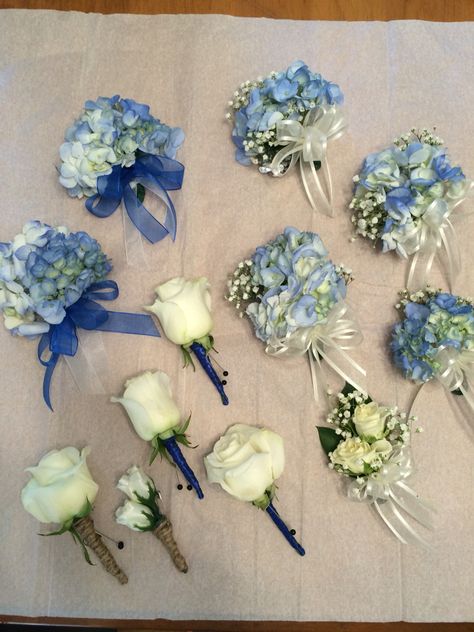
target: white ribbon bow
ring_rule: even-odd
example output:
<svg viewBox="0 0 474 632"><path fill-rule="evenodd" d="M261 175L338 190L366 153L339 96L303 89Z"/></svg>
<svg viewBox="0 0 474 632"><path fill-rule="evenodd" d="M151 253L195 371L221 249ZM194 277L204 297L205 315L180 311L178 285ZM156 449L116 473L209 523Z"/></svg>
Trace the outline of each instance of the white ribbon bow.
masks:
<svg viewBox="0 0 474 632"><path fill-rule="evenodd" d="M327 383L321 363L321 359L325 360L335 372L361 392L366 392L366 388L361 388L355 379L350 376L351 367L365 378L366 371L345 352L362 343L363 337L357 322L349 313L349 308L343 301L339 301L331 310L325 320L312 327L300 329L282 338L273 338L266 347L266 353L273 356L283 355L289 357L301 356L309 351L309 356L315 401L327 400Z"/></svg>
<svg viewBox="0 0 474 632"><path fill-rule="evenodd" d="M407 255L414 254L407 280L407 287L417 289L425 286L435 257L443 246L446 253L448 268L448 281L451 291L457 276L461 269L461 258L455 230L449 218L454 209L470 195L474 187L474 182L466 182L461 192L452 200L440 199L434 200L419 219L415 228L401 243ZM416 280L415 273L418 264L423 264ZM456 215L465 217L472 211Z"/></svg>
<svg viewBox="0 0 474 632"><path fill-rule="evenodd" d="M453 347L444 346L440 348L436 358L440 365L440 368L436 376L439 382L449 391L459 390L462 394L473 412L474 412L474 350L464 350L460 351Z"/></svg>
<svg viewBox="0 0 474 632"><path fill-rule="evenodd" d="M343 134L346 124L342 113L336 105L326 106L321 105L314 108L308 112L303 123L292 120L284 120L277 123L277 142L284 146L275 156L270 166L273 175L281 177L290 171L299 160L301 177L305 191L313 209L317 209L309 187L305 171L305 165L309 165L320 200L322 212L328 215L333 215L332 202L332 181L326 155L328 139L335 140ZM320 161L325 180L325 188L321 183L313 161ZM286 170L284 163L290 157L290 162Z"/></svg>
<svg viewBox="0 0 474 632"><path fill-rule="evenodd" d="M426 546L430 545L416 531L403 514L402 510L426 528L433 529L432 514L433 508L423 501L419 497L405 482L412 474L414 470L410 446L405 446L394 450L389 460L379 471L361 479L352 480L348 488L348 495L351 500L372 504L379 515L395 536L404 544L413 544L420 543Z"/></svg>

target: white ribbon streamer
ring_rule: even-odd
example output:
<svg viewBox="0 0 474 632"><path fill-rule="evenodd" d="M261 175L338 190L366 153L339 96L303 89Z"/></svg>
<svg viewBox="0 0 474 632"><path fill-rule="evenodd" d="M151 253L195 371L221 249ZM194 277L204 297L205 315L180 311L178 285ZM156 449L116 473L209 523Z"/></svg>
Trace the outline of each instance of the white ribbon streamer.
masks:
<svg viewBox="0 0 474 632"><path fill-rule="evenodd" d="M308 352L309 356L315 401L327 400L327 384L321 360L325 360L330 367L347 382L362 392L366 392L350 374L354 370L365 379L366 371L348 355L347 351L362 343L363 336L357 323L349 312L349 307L341 300L331 310L325 320L312 327L302 328L280 339L275 338L270 341L266 348L266 353L273 356L282 356L291 357L300 356Z"/></svg>
<svg viewBox="0 0 474 632"><path fill-rule="evenodd" d="M142 236L130 219L127 212L123 200L121 204L122 210L122 216L125 254L127 263L129 266L142 268L147 266L145 256Z"/></svg>
<svg viewBox="0 0 474 632"><path fill-rule="evenodd" d="M277 123L277 143L284 146L275 156L269 168L274 176L281 177L285 175L299 162L302 181L306 194L313 209L317 207L311 192L306 172L309 167L319 200L321 211L325 214L333 216L332 199L333 193L331 176L326 156L328 141L337 139L342 135L347 125L340 109L335 105L328 106L320 105L309 111L302 125L299 121L289 120L284 120ZM320 161L325 184L321 183L318 173L314 165L314 161ZM285 164L290 159L289 165Z"/></svg>
<svg viewBox="0 0 474 632"><path fill-rule="evenodd" d="M419 497L406 483L414 471L410 446L404 446L394 450L389 460L379 471L360 479L352 480L348 488L348 495L351 500L370 503L394 535L404 544L415 544L419 543L425 546L429 546L428 542L419 534L406 518L410 517L427 529L433 529L432 514L435 510L423 501Z"/></svg>
<svg viewBox="0 0 474 632"><path fill-rule="evenodd" d="M426 285L435 257L444 248L446 255L448 267L447 272L447 278L450 289L452 290L455 280L461 269L461 258L455 230L449 218L454 209L474 192L474 182L467 181L461 192L450 200L442 199L434 200L419 219L415 228L401 243L408 256L414 254L407 277L407 288L413 288L418 289ZM467 211L455 214L457 218L465 217L474 211ZM418 268L418 273L415 277Z"/></svg>
<svg viewBox="0 0 474 632"><path fill-rule="evenodd" d="M107 375L107 356L102 335L99 331L89 332L80 332L79 329L76 333L79 341L77 352L74 356L63 355L67 365L80 392L91 394L105 394L105 389L100 376Z"/></svg>

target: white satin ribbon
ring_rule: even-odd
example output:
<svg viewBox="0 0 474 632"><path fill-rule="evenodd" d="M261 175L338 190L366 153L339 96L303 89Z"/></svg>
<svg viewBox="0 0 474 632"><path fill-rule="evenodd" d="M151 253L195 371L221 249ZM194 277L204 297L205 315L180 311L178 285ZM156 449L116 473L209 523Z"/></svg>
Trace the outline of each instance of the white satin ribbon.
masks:
<svg viewBox="0 0 474 632"><path fill-rule="evenodd" d="M131 220L125 208L124 202L122 200L121 205L124 241L125 255L128 266L144 268L147 265L145 255L142 235L137 229Z"/></svg>
<svg viewBox="0 0 474 632"><path fill-rule="evenodd" d="M275 338L270 340L266 348L266 353L273 356L282 356L291 357L300 356L308 352L309 356L315 401L327 401L327 383L321 361L322 358L335 372L361 392L366 392L351 375L353 369L365 379L366 371L350 357L347 351L360 344L364 338L357 323L349 312L349 308L344 301L339 301L331 310L325 320L312 327L302 328L282 338Z"/></svg>
<svg viewBox="0 0 474 632"><path fill-rule="evenodd" d="M347 125L340 109L336 105L326 106L321 105L314 108L308 112L303 123L292 120L284 120L277 123L277 142L284 146L275 156L269 167L274 176L281 177L290 171L299 160L301 177L306 194L313 209L317 208L306 175L306 167L309 166L319 200L322 213L333 216L332 199L333 192L331 176L326 156L328 141L337 139L342 135ZM320 181L318 173L314 165L314 161L320 161L325 181L324 186ZM284 164L290 157L290 162L286 169Z"/></svg>
<svg viewBox="0 0 474 632"><path fill-rule="evenodd" d="M447 278L451 291L461 268L461 258L455 230L449 218L454 209L473 193L474 187L474 182L467 181L462 191L456 197L449 200L443 199L434 200L419 219L415 228L401 243L406 252L407 256L414 254L408 274L406 287L418 289L426 285L434 260L440 249L444 248L448 265ZM465 217L473 211L467 211L461 214L457 213L456 217ZM418 275L414 278L418 266Z"/></svg>
<svg viewBox="0 0 474 632"><path fill-rule="evenodd" d="M474 351L466 350L460 351L452 347L441 347L436 357L436 361L441 365L436 377L440 383L449 391L459 390L462 394L472 411L474 412Z"/></svg>
<svg viewBox="0 0 474 632"><path fill-rule="evenodd" d="M404 446L394 450L387 463L377 472L358 480L352 480L348 487L348 495L351 500L370 503L394 535L404 544L415 544L420 543L429 547L428 542L421 536L417 532L407 519L407 515L428 529L433 529L432 514L435 510L420 499L416 492L409 487L406 482L412 474L414 470L410 446Z"/></svg>
<svg viewBox="0 0 474 632"><path fill-rule="evenodd" d="M99 331L90 332L77 330L76 334L79 342L77 351L74 356L63 355L67 365L80 392L91 394L105 394L106 391L102 382L101 376L106 376L108 367L107 356L102 335Z"/></svg>

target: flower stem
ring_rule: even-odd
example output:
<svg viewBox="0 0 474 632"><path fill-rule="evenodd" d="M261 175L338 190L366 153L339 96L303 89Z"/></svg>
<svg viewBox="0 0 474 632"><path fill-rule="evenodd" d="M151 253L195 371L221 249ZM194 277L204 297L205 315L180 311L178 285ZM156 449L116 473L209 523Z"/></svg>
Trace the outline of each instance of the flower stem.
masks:
<svg viewBox="0 0 474 632"><path fill-rule="evenodd" d="M91 517L87 516L73 522L73 527L80 537L84 544L88 547L95 553L102 565L108 573L112 574L122 584L126 584L129 580L117 564L114 558L95 529L93 521Z"/></svg>
<svg viewBox="0 0 474 632"><path fill-rule="evenodd" d="M176 568L183 573L187 573L188 567L185 559L180 552L173 536L172 526L168 519L165 516L164 518L153 532L156 537L161 541L167 550Z"/></svg>
<svg viewBox="0 0 474 632"><path fill-rule="evenodd" d="M178 445L174 436L163 440L163 443L172 459L190 485L194 488L199 498L202 499L204 496L198 481L194 473L187 463Z"/></svg>
<svg viewBox="0 0 474 632"><path fill-rule="evenodd" d="M190 349L194 352L199 362L214 385L219 393L223 404L228 406L229 401L222 384L221 380L213 367L206 351L203 345L197 342L191 343Z"/></svg>
<svg viewBox="0 0 474 632"><path fill-rule="evenodd" d="M271 502L266 509L266 511L272 520L288 542L301 556L305 556L305 550L296 540L286 525L280 517L277 511Z"/></svg>

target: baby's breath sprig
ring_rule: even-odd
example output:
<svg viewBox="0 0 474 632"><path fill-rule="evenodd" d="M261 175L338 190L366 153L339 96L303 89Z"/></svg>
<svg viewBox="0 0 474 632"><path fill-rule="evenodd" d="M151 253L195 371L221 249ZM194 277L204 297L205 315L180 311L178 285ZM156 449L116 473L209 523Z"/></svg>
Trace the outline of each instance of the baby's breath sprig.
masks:
<svg viewBox="0 0 474 632"><path fill-rule="evenodd" d="M385 211L384 206L386 195L384 191L368 191L363 198L354 197L349 205L349 209L353 211L351 218L352 223L354 227L355 234L370 239L375 247L377 241L381 236L383 231ZM353 176L353 181L357 184L360 180L359 175Z"/></svg>
<svg viewBox="0 0 474 632"><path fill-rule="evenodd" d="M244 316L246 308L250 303L255 301L263 293L261 288L253 283L253 264L252 260L248 259L239 263L233 274L228 281L228 293L224 298L232 303L239 313L240 318Z"/></svg>
<svg viewBox="0 0 474 632"><path fill-rule="evenodd" d="M340 264L335 266L335 271L337 275L342 277L343 278L346 285L346 286L355 279L352 273L352 269L347 267L343 264L342 263Z"/></svg>
<svg viewBox="0 0 474 632"><path fill-rule="evenodd" d="M419 290L415 292L411 292L405 288L399 291L398 294L401 297L394 307L398 310L403 311L408 303L427 304L432 299L434 298L439 294L444 292L441 288L436 289L428 285L423 290ZM474 306L474 300L470 297L466 297L456 296L456 303L459 305L467 305Z"/></svg>
<svg viewBox="0 0 474 632"><path fill-rule="evenodd" d="M422 143L434 146L440 146L444 144L444 140L434 135L437 127L433 127L433 132L427 128L419 129L412 127L409 132L400 136L401 137L393 139L393 144L402 150L406 149L410 143L416 140Z"/></svg>

